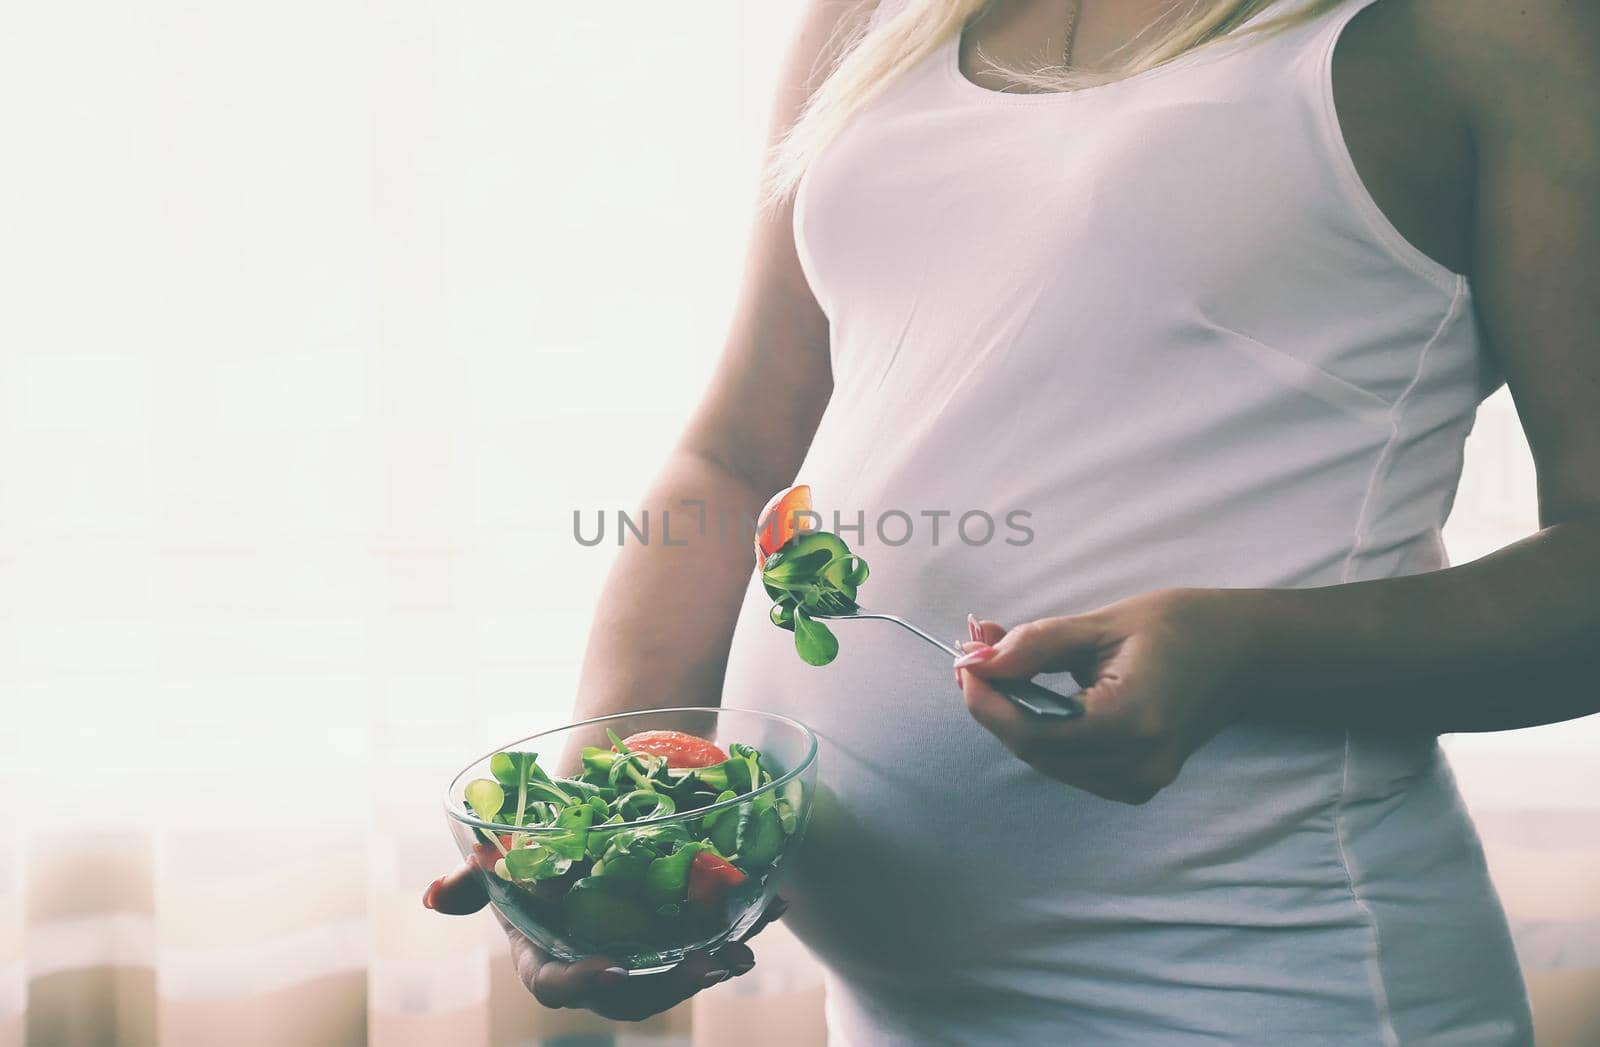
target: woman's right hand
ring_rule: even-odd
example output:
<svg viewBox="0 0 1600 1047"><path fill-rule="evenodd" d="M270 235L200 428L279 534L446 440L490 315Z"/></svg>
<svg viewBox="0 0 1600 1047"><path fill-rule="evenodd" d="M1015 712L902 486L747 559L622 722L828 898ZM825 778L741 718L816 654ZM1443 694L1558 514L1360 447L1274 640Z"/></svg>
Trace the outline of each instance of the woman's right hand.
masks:
<svg viewBox="0 0 1600 1047"><path fill-rule="evenodd" d="M516 973L533 996L545 1007L587 1009L614 1021L641 1021L670 1008L713 985L748 972L755 964L754 954L745 942L782 914L787 903L777 898L740 942L729 942L717 949L694 952L667 972L633 977L608 957L591 957L570 965L547 956L491 906L491 911L509 936ZM445 914L464 915L480 911L489 901L479 871L466 864L429 885L422 902L426 907Z"/></svg>

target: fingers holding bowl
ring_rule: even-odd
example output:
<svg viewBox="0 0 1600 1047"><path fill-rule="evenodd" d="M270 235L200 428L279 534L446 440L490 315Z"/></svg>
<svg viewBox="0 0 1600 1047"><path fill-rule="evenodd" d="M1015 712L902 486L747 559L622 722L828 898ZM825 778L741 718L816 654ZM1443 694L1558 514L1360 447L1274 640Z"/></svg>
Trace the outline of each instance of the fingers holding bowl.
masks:
<svg viewBox="0 0 1600 1047"><path fill-rule="evenodd" d="M585 1009L615 1021L641 1021L674 1007L707 988L751 971L756 963L752 951L743 943L729 943L718 949L691 953L669 971L633 976L609 957L595 956L570 964L548 957L519 932L507 926L516 972L533 997L544 1007Z"/></svg>
<svg viewBox="0 0 1600 1047"><path fill-rule="evenodd" d="M781 917L787 908L785 899L775 898L741 940L726 943L715 949L692 952L669 970L655 974L631 975L617 960L600 954L569 964L548 956L492 905L489 910L509 939L514 969L521 982L541 1005L551 1009L584 1008L613 1021L641 1021L660 1013L721 982L746 974L755 967L755 955L746 942ZM462 915L483 908L481 883L469 864L431 884L424 903L437 911ZM477 894L462 886L463 882L478 884Z"/></svg>
<svg viewBox="0 0 1600 1047"><path fill-rule="evenodd" d="M483 881L476 868L471 863L464 863L454 870L432 882L425 891L423 898L424 907L449 915L465 915L477 912L486 906L489 900Z"/></svg>
<svg viewBox="0 0 1600 1047"><path fill-rule="evenodd" d="M598 956L570 965L550 960L536 970L529 989L546 1006L583 1008L615 1021L641 1021L668 1010L704 990L752 970L755 960L748 946L733 942L717 950L691 953L669 971L654 974L627 976L613 973L621 968L600 968L598 964L610 962Z"/></svg>

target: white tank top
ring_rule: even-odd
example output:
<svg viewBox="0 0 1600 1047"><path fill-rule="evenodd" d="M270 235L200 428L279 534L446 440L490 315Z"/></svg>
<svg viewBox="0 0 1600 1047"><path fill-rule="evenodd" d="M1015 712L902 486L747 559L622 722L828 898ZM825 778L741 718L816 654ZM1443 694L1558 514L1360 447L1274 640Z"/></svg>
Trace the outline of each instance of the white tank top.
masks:
<svg viewBox="0 0 1600 1047"><path fill-rule="evenodd" d="M873 567L861 600L960 638L968 611L1006 623L1079 612L1161 587L1310 587L1443 567L1441 536L1477 404L1500 382L1481 349L1468 282L1407 244L1364 190L1339 132L1329 67L1337 33L1369 0L1353 0L1282 34L1217 44L1123 81L1066 94L998 94L961 74L955 37L887 87L811 165L796 196L795 237L806 277L829 319L835 391L800 473L825 516L842 511L845 537ZM839 625L840 657L824 669L802 665L753 584L736 631L723 700L795 715L820 731L823 795L791 891L790 923L829 969L829 1027L836 1043L1522 1044L1531 1034L1522 983L1475 835L1434 739L1237 724L1194 754L1175 784L1140 809L1111 803L1036 775L967 716L945 658L885 625ZM987 545L968 544L955 531L962 514L985 514L997 524ZM969 542L983 538L984 515L968 516Z"/></svg>

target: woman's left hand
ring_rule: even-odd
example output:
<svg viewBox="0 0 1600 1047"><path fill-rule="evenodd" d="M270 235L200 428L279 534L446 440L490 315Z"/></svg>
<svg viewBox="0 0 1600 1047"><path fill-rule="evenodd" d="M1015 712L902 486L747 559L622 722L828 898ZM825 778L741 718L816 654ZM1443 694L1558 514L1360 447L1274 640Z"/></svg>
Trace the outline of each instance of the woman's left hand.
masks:
<svg viewBox="0 0 1600 1047"><path fill-rule="evenodd" d="M1247 591L1175 589L1140 595L1083 615L1035 620L1007 630L996 623L971 619L974 638L956 664L956 675L970 713L1019 757L1044 774L1112 800L1141 805L1173 781L1191 753L1244 710L1253 637L1244 605ZM987 679L1021 678L1068 670L1085 689L1076 696L1086 709L1083 718L1063 722L1037 719L1019 709L988 685Z"/></svg>

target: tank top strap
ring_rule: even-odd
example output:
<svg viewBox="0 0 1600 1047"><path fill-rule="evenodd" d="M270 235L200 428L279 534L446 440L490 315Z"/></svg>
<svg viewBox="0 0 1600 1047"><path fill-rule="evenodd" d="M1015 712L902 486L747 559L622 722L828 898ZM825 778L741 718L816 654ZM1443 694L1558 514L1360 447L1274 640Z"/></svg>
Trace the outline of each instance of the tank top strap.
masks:
<svg viewBox="0 0 1600 1047"><path fill-rule="evenodd" d="M1275 60L1273 65L1287 73L1296 108L1303 121L1302 126L1322 158L1329 178L1367 233L1385 245L1402 263L1451 299L1464 291L1464 280L1416 247L1395 227L1370 194L1356 168L1337 113L1333 82L1333 58L1336 45L1353 18L1379 0L1343 0L1309 21L1288 31L1284 43L1292 52Z"/></svg>
<svg viewBox="0 0 1600 1047"><path fill-rule="evenodd" d="M1360 10L1376 0L1336 0L1331 4L1324 4L1324 0L1275 0L1247 19L1235 34L1242 41L1263 42L1272 41L1277 48L1307 56L1315 65L1315 55L1324 50L1331 50L1331 45L1347 22ZM1272 27L1274 21L1320 5L1323 9L1304 20L1282 28ZM1265 40L1261 40L1261 34L1242 31L1257 25L1265 27Z"/></svg>
<svg viewBox="0 0 1600 1047"><path fill-rule="evenodd" d="M1314 35L1318 41L1331 43L1354 16L1378 0L1339 0L1312 22L1318 27Z"/></svg>
<svg viewBox="0 0 1600 1047"><path fill-rule="evenodd" d="M1328 64L1335 43L1354 16L1377 0L1340 0L1305 22L1289 29L1283 35L1293 41L1288 45L1303 53L1305 61L1299 64L1313 77L1312 87L1319 87L1321 79L1325 77ZM1267 8L1252 20L1269 20L1283 13L1319 2L1321 0L1281 0Z"/></svg>

